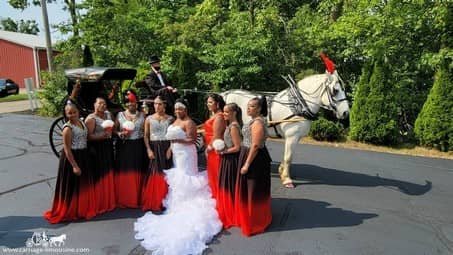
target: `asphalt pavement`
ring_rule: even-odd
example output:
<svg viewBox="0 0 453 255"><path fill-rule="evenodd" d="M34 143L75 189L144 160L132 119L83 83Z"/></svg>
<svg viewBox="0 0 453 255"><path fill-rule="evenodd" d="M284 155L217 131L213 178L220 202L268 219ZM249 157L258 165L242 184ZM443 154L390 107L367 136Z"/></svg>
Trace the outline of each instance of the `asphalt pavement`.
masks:
<svg viewBox="0 0 453 255"><path fill-rule="evenodd" d="M205 254L251 254L301 255L354 254L393 254L398 255L453 254L453 160L406 156L364 151L308 145L298 145L295 152L292 172L298 186L294 189L284 189L278 181L277 166L282 157L283 143L271 141L268 145L273 160L272 187L272 198L273 221L267 232L248 238L241 235L239 230L235 228L222 232L213 240ZM54 190L58 161L49 146L48 133L53 119L21 114L0 114L0 254L145 254L144 250L134 238L133 224L136 218L144 215L141 210L121 209L99 216L92 220L53 225L46 223L41 214L50 207ZM58 253L38 252L37 247L26 249L26 243L34 234L43 232L52 237L66 237L64 244Z"/></svg>

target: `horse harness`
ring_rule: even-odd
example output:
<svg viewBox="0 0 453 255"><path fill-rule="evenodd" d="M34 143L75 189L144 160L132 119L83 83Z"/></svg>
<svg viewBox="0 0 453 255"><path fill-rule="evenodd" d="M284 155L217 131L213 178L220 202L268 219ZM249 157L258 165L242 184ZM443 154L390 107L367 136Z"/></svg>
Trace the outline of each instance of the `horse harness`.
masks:
<svg viewBox="0 0 453 255"><path fill-rule="evenodd" d="M284 118L281 122L267 125L275 130L274 131L278 138L282 138L282 135L278 131L277 126L283 122L297 116L301 117L308 120L312 120L312 121L317 119L317 114L313 113L308 106L306 101L301 94L294 79L289 75L286 77L282 76L285 81L289 84L288 94L289 101L288 105L292 112L292 114ZM267 99L268 105L268 109L269 121L272 122L272 103L276 100L272 100L274 96L268 96Z"/></svg>

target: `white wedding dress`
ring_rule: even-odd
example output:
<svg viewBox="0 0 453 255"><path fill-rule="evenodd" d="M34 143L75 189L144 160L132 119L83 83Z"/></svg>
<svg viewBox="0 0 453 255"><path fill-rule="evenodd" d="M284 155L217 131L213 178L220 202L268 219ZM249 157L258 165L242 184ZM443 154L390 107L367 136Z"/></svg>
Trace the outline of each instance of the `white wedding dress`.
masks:
<svg viewBox="0 0 453 255"><path fill-rule="evenodd" d="M215 206L216 201L212 197L208 184L206 172L198 172L197 159L197 155L195 145L191 144L172 143L171 147L173 154L173 158L174 168L164 171L166 175L166 180L169 186L168 193L163 203L166 208L165 212L160 215L156 215L151 212L148 212L134 223L134 230L137 232L135 238L141 241L141 245L148 250L154 255L171 255L202 254L203 250L207 248L207 244L222 228L222 224L218 216ZM167 137L171 133L174 138L182 138L187 136L180 126L171 126L168 128Z"/></svg>

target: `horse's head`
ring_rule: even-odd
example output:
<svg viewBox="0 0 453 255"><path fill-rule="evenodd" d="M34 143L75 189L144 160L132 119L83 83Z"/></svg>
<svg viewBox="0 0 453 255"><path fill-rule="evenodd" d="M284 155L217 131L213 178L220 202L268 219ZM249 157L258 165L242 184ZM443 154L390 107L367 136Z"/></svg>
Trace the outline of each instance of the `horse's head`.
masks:
<svg viewBox="0 0 453 255"><path fill-rule="evenodd" d="M338 119L346 119L349 115L350 110L349 105L344 88L341 83L341 79L336 71L332 75L326 74L326 79L324 84L325 86L325 92L322 96L322 107L334 111Z"/></svg>

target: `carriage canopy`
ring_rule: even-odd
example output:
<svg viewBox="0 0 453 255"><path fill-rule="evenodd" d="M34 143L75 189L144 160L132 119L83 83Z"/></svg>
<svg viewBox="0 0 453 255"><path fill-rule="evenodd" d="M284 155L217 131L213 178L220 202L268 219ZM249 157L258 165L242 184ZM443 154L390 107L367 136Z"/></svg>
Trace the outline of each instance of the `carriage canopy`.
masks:
<svg viewBox="0 0 453 255"><path fill-rule="evenodd" d="M87 67L81 68L71 69L65 70L65 74L68 80L73 81L79 79L83 82L98 82L104 80L133 80L135 77L137 72L135 69L127 68L121 68L99 67Z"/></svg>

